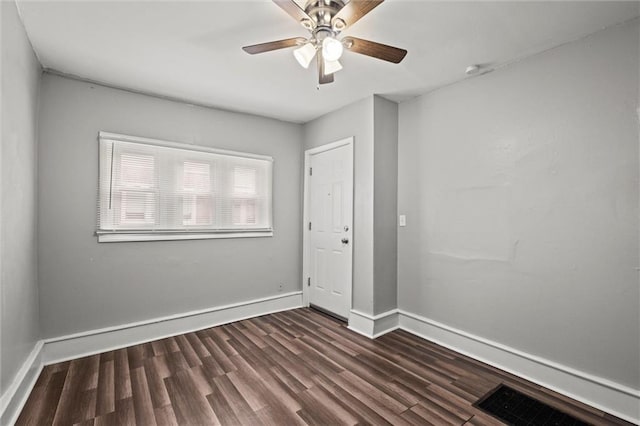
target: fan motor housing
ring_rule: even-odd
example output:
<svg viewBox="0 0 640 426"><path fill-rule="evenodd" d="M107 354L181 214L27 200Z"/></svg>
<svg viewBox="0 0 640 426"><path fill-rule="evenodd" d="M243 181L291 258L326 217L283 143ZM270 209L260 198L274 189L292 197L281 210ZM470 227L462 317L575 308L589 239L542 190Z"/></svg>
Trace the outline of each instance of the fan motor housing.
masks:
<svg viewBox="0 0 640 426"><path fill-rule="evenodd" d="M312 18L315 24L315 27L324 27L332 30L332 19L340 9L344 7L345 3L343 0L308 0L304 9L308 16Z"/></svg>

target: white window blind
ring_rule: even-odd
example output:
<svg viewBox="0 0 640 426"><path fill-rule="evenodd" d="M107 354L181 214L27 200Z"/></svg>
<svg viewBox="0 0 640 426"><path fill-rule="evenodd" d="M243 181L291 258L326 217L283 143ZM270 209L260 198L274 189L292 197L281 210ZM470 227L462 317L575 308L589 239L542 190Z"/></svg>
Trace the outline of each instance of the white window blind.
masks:
<svg viewBox="0 0 640 426"><path fill-rule="evenodd" d="M100 241L133 241L163 239L211 238L245 236L272 236L272 157L211 149L211 148L101 132L99 138L99 153L98 236Z"/></svg>

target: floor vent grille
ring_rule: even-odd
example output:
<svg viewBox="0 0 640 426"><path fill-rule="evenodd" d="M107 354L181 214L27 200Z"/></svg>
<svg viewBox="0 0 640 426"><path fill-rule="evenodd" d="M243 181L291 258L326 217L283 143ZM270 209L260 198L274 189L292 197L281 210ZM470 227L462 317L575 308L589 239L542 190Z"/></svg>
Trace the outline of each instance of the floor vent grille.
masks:
<svg viewBox="0 0 640 426"><path fill-rule="evenodd" d="M482 398L474 405L480 409L493 416L510 425L519 426L580 426L589 424L575 418L529 396L516 390L504 385L500 386Z"/></svg>

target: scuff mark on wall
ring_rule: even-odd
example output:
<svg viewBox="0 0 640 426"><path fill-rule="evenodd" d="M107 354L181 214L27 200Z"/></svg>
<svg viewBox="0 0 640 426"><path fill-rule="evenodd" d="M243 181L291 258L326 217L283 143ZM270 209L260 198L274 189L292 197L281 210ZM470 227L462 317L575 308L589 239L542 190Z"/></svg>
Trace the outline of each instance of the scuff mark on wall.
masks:
<svg viewBox="0 0 640 426"><path fill-rule="evenodd" d="M428 254L445 257L466 263L477 262L496 262L509 263L512 261L509 259L498 258L494 258L487 256L472 256L474 255L467 256L459 254L454 252L434 251L430 250Z"/></svg>

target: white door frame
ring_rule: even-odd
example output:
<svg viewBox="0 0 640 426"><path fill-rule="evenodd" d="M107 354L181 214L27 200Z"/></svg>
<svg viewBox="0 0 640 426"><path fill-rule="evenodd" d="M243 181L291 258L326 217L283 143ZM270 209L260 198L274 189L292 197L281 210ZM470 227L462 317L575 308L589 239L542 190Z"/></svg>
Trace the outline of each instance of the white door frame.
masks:
<svg viewBox="0 0 640 426"><path fill-rule="evenodd" d="M349 148L353 162L354 160L354 136L346 138L311 149L305 150L304 165L303 224L303 275L302 279L303 301L303 305L308 307L310 303L309 298L309 291L308 280L310 276L309 265L309 247L310 239L308 225L310 221L309 200L309 172L311 156L315 154L346 146ZM353 276L353 248L354 234L353 211L355 207L353 192L351 195L353 207L352 210L351 225L352 229L351 238L351 244L348 245L351 252L351 261L348 274L351 278L348 289L346 293L348 300L349 312L352 308ZM352 166L352 192L355 191L355 168Z"/></svg>

